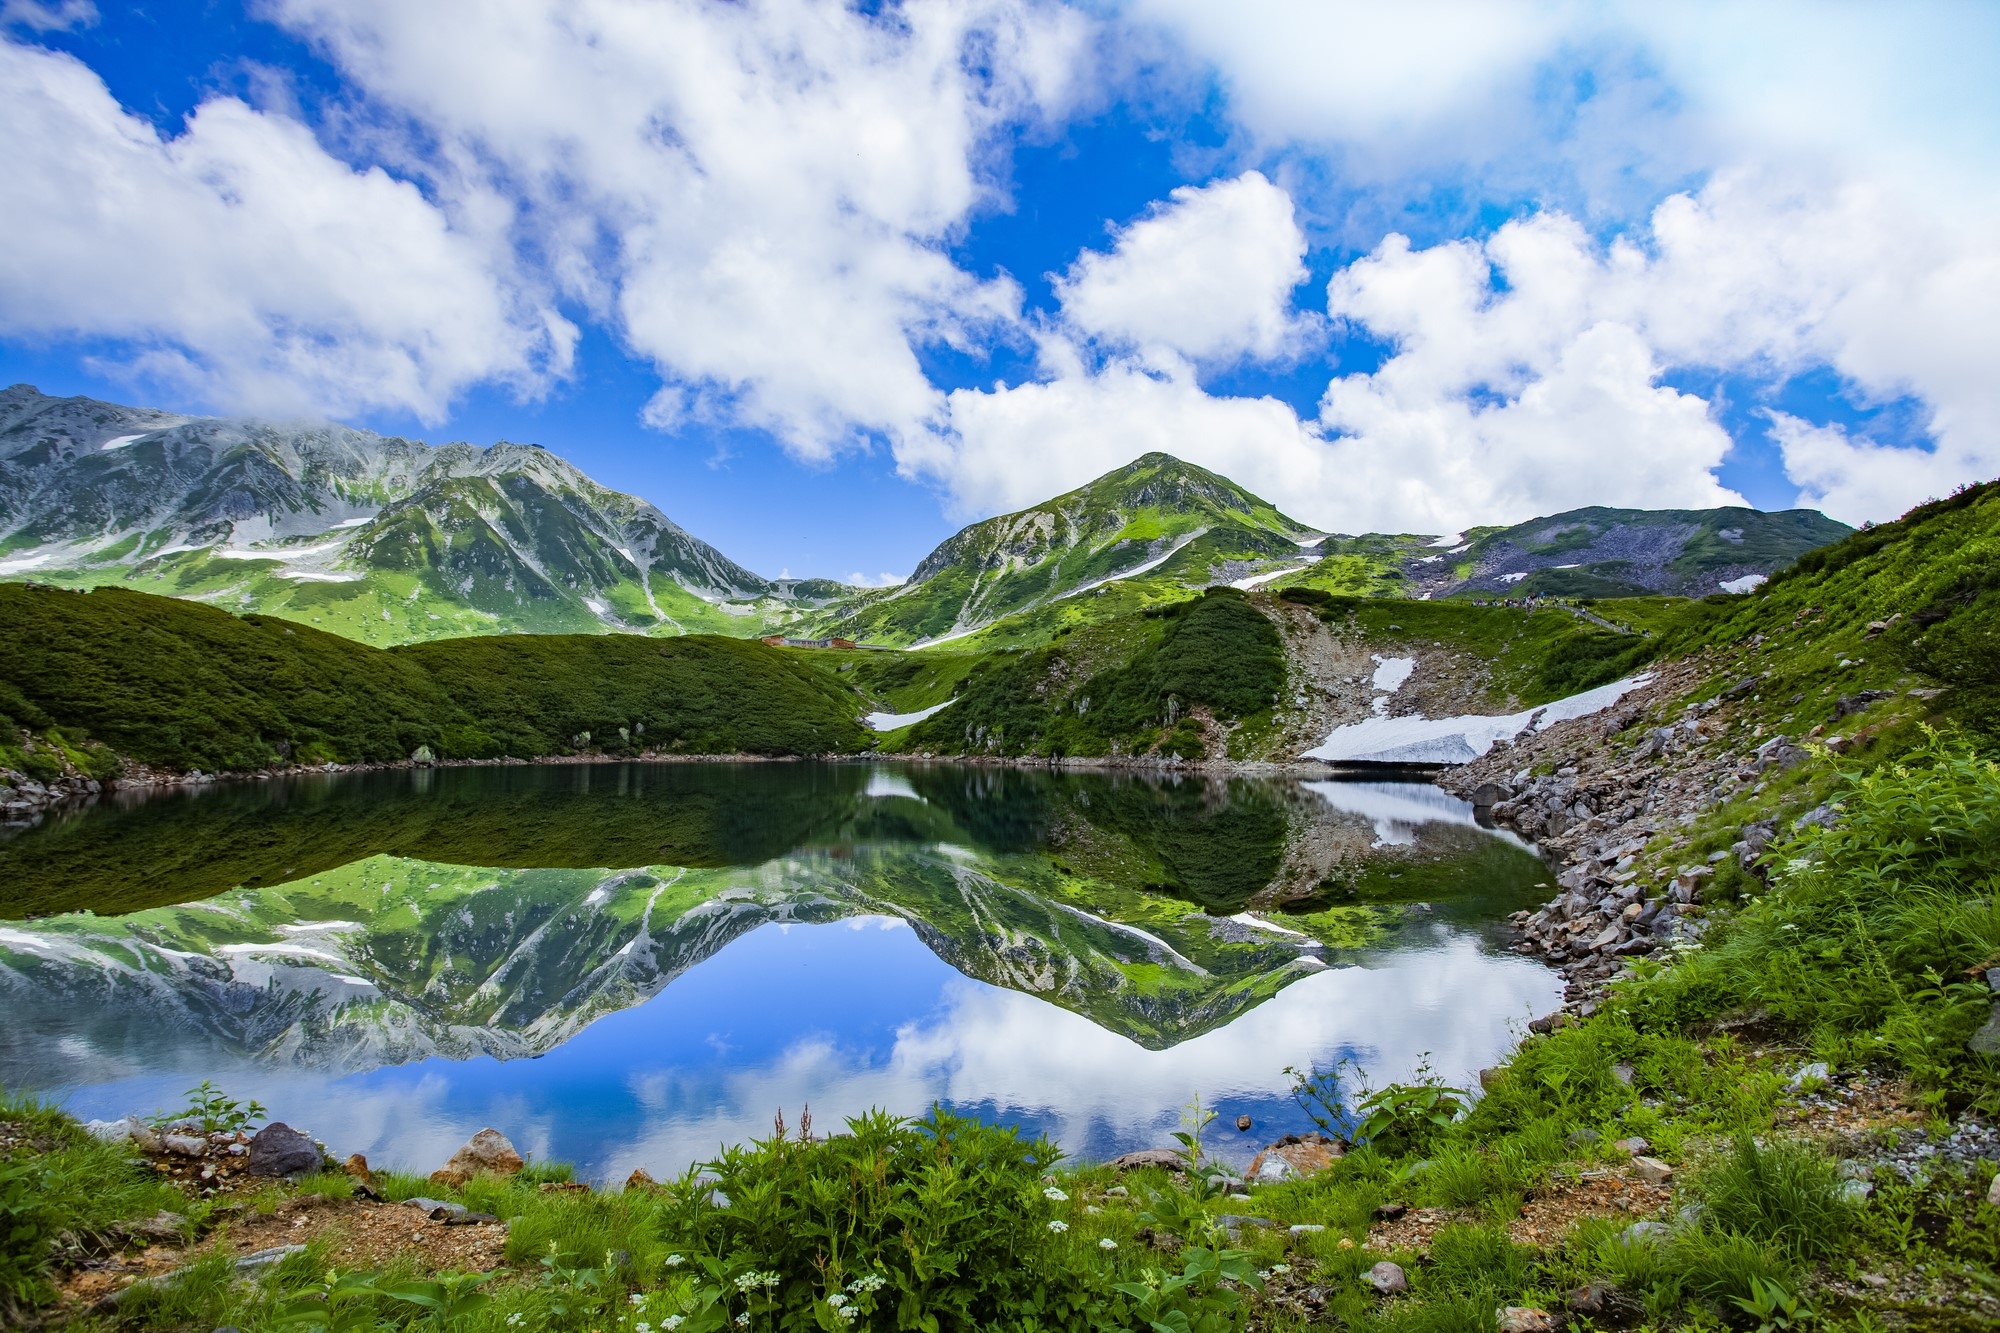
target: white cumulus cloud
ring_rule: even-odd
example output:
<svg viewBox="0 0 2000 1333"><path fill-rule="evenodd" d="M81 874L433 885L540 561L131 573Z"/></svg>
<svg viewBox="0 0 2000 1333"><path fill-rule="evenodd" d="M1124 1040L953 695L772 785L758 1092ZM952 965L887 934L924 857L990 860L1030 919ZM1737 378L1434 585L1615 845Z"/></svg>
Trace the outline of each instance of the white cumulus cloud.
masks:
<svg viewBox="0 0 2000 1333"><path fill-rule="evenodd" d="M505 0L468 9L376 0L274 0L279 19L316 39L373 103L414 119L427 142L404 145L446 192L487 185L518 202L517 235L576 299L589 303L667 383L647 415L664 429L694 417L767 429L804 457L826 457L870 431L900 439L925 430L943 402L918 360L924 344L975 347L1018 320L1019 288L1005 277L977 278L947 253L975 207L996 199L987 166L1002 132L1066 105L1087 24L1072 12L1015 0L917 0L877 13L809 0L671 1L641 6L621 0Z"/></svg>
<svg viewBox="0 0 2000 1333"><path fill-rule="evenodd" d="M1268 359L1284 353L1300 332L1290 292L1306 279L1306 240L1296 221L1291 197L1257 171L1202 187L1186 186L1173 191L1168 201L1117 233L1110 254L1086 250L1055 285L1065 321L1085 334L1123 347L1170 350L1192 359L1225 361L1244 356Z"/></svg>
<svg viewBox="0 0 2000 1333"><path fill-rule="evenodd" d="M565 368L575 332L553 309L524 296L496 269L485 237L463 228L413 186L378 169L356 170L325 152L304 126L224 97L203 103L179 135L165 136L119 107L96 74L66 54L0 41L0 233L0 334L108 340L112 364L181 382L195 397L237 409L342 413L392 407L439 420L454 395L473 382L500 379L531 389Z"/></svg>

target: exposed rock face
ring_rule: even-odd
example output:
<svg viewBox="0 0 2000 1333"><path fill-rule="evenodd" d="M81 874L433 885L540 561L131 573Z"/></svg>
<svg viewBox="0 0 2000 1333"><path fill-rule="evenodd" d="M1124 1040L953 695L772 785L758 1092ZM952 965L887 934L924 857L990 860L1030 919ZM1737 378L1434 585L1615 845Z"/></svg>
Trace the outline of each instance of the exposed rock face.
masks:
<svg viewBox="0 0 2000 1333"><path fill-rule="evenodd" d="M1403 1269L1393 1262L1384 1261L1376 1263L1361 1279L1380 1295L1390 1295L1406 1293L1409 1289L1407 1279Z"/></svg>
<svg viewBox="0 0 2000 1333"><path fill-rule="evenodd" d="M524 1160L508 1139L496 1129L486 1128L477 1133L455 1153L447 1163L429 1177L433 1182L455 1186L461 1185L476 1175L511 1176L518 1173L525 1165Z"/></svg>
<svg viewBox="0 0 2000 1333"><path fill-rule="evenodd" d="M1111 1160L1109 1165L1122 1171L1154 1167L1161 1167L1178 1170L1185 1165L1179 1153L1170 1149L1159 1148L1132 1151Z"/></svg>
<svg viewBox="0 0 2000 1333"><path fill-rule="evenodd" d="M289 1176L317 1171L324 1165L324 1157L318 1146L311 1138L282 1122L272 1122L259 1131L250 1141L247 1169L250 1174L264 1176Z"/></svg>

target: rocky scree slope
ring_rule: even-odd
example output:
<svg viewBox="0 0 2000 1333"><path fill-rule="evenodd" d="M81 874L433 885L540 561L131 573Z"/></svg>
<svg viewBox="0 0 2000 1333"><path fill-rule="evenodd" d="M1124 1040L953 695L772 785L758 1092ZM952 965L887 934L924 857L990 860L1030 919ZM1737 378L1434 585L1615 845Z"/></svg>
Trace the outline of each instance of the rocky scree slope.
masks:
<svg viewBox="0 0 2000 1333"><path fill-rule="evenodd" d="M1680 949L1700 937L1705 916L1760 888L1780 848L1807 826L1838 822L1841 810L1824 802L1842 769L1859 772L1891 761L1921 740L1923 725L1962 731L1991 744L2000 715L2000 673L1989 645L2000 630L2000 485L1989 482L1813 553L1754 595L1695 604L1678 630L1667 632L1654 680L1606 713L1529 734L1437 779L1562 861L1561 896L1521 920L1520 950L1548 957L1570 976L1572 1000L1587 1004L1639 957Z"/></svg>
<svg viewBox="0 0 2000 1333"><path fill-rule="evenodd" d="M511 628L585 632L753 629L787 606L793 586L763 579L687 533L650 504L600 486L561 458L532 445L429 445L342 427L227 418L192 418L78 398L54 398L17 384L0 393L0 574L80 585L132 579L158 591L323 623L355 637L391 642Z"/></svg>

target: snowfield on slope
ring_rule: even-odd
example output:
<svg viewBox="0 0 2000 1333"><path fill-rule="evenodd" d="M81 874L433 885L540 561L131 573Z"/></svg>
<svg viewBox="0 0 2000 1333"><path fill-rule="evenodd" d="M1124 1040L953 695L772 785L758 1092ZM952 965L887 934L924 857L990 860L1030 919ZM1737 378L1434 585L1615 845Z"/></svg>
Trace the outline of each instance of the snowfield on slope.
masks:
<svg viewBox="0 0 2000 1333"><path fill-rule="evenodd" d="M1333 729L1322 744L1303 753L1302 758L1335 762L1461 765L1487 753L1495 742L1563 720L1591 715L1612 705L1625 694L1648 683L1653 676L1643 673L1536 708L1501 716L1471 715L1432 719L1420 716L1372 717Z"/></svg>
<svg viewBox="0 0 2000 1333"><path fill-rule="evenodd" d="M873 730L879 732L888 732L920 722L947 707L956 700L949 699L941 703L915 712L899 714L876 712L867 714L863 719L864 723Z"/></svg>

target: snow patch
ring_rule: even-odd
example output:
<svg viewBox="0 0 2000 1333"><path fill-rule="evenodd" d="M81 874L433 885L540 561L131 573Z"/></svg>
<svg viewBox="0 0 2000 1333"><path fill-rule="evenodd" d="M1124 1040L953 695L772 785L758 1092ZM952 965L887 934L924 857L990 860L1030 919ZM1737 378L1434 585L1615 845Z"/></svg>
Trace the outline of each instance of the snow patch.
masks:
<svg viewBox="0 0 2000 1333"><path fill-rule="evenodd" d="M1311 938L1303 932L1280 926L1248 912L1242 912L1227 918L1240 924L1282 935L1300 938Z"/></svg>
<svg viewBox="0 0 2000 1333"><path fill-rule="evenodd" d="M1202 527L1187 534L1173 543L1167 551L1128 569L1093 582L1081 585L1058 596L1055 600L1075 596L1115 582L1137 577L1163 565L1182 549L1208 532L1208 527Z"/></svg>
<svg viewBox="0 0 2000 1333"><path fill-rule="evenodd" d="M1511 585L1519 582L1530 576L1525 572L1509 573L1500 577L1502 582Z"/></svg>
<svg viewBox="0 0 2000 1333"><path fill-rule="evenodd" d="M1543 707L1501 716L1469 715L1438 719L1378 716L1335 728L1321 745L1305 752L1301 757L1336 762L1431 764L1463 764L1486 753L1498 741L1560 721L1595 714L1653 678L1642 674L1562 699Z"/></svg>
<svg viewBox="0 0 2000 1333"><path fill-rule="evenodd" d="M1292 539L1296 545L1305 548L1316 546L1326 540L1326 534L1308 534L1301 536L1296 536Z"/></svg>
<svg viewBox="0 0 2000 1333"><path fill-rule="evenodd" d="M274 572L277 577L303 582L343 583L361 581L364 576L358 572L341 572L294 569L280 569Z"/></svg>
<svg viewBox="0 0 2000 1333"><path fill-rule="evenodd" d="M10 574L38 567L49 562L53 556L47 553L9 561L0 561L0 575Z"/></svg>
<svg viewBox="0 0 2000 1333"><path fill-rule="evenodd" d="M1240 590L1250 590L1286 575L1299 572L1311 566L1305 564L1287 566L1273 571L1253 575L1231 582L1230 586Z"/></svg>
<svg viewBox="0 0 2000 1333"><path fill-rule="evenodd" d="M1461 532L1457 532L1440 537L1426 544L1433 548L1450 548L1461 544L1465 535Z"/></svg>
<svg viewBox="0 0 2000 1333"><path fill-rule="evenodd" d="M1733 594L1746 594L1768 581L1766 575L1753 573L1730 581L1721 582L1717 585L1722 591Z"/></svg>
<svg viewBox="0 0 2000 1333"><path fill-rule="evenodd" d="M1373 688L1391 693L1397 692L1413 673L1417 661L1411 657L1385 657L1378 655L1370 655L1377 665L1372 677Z"/></svg>
<svg viewBox="0 0 2000 1333"><path fill-rule="evenodd" d="M947 707L956 700L947 700L942 703L912 713L894 714L877 712L866 715L863 720L873 731L888 732L920 722Z"/></svg>
<svg viewBox="0 0 2000 1333"><path fill-rule="evenodd" d="M110 451L128 447L152 432L116 437L103 443L100 447L100 451Z"/></svg>

